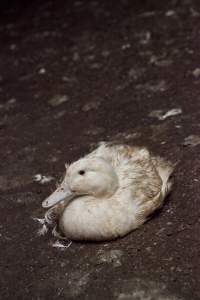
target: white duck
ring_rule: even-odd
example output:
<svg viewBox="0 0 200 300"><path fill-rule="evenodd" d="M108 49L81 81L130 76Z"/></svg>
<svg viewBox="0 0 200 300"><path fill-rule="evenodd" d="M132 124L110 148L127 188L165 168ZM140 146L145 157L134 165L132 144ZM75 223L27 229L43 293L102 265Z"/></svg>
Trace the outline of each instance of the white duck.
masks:
<svg viewBox="0 0 200 300"><path fill-rule="evenodd" d="M171 188L172 184L169 178L173 170L173 165L159 157L151 156L148 150L144 148L138 148L126 145L114 145L106 143L101 143L97 149L86 156L66 167L66 174L64 180L54 193L44 200L42 204L44 208L52 207L46 214L46 218L47 222L51 222L52 211L57 217L60 230L67 238L73 240L92 240L96 241L111 240L125 235L137 228L147 220L148 216L161 206L165 197Z"/></svg>

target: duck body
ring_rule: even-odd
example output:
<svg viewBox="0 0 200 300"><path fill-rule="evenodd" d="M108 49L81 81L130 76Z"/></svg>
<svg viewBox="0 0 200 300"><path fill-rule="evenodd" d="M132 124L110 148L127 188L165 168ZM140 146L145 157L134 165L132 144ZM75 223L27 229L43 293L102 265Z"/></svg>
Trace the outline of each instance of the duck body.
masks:
<svg viewBox="0 0 200 300"><path fill-rule="evenodd" d="M172 183L169 178L173 171L173 167L171 163L160 158L152 156L146 148L139 148L126 145L113 145L102 142L98 148L86 156L67 167L66 175L60 187L48 198L43 203L44 207L52 206L51 210L58 206L62 205L63 209L59 210L58 223L62 232L68 239L77 240L91 240L96 241L111 240L125 235L142 225L155 210L162 206L164 199L171 188ZM64 196L59 203L57 195L64 190L67 194L66 199ZM55 203L51 199L56 199Z"/></svg>
<svg viewBox="0 0 200 300"><path fill-rule="evenodd" d="M135 218L136 212L138 208L131 200L130 195L127 195L126 201L124 203L113 198L109 203L108 199L103 199L100 201L91 197L85 197L79 198L74 201L70 203L61 216L59 223L60 228L64 235L70 239L77 240L97 240L95 241L114 239L124 235L140 225L140 221Z"/></svg>

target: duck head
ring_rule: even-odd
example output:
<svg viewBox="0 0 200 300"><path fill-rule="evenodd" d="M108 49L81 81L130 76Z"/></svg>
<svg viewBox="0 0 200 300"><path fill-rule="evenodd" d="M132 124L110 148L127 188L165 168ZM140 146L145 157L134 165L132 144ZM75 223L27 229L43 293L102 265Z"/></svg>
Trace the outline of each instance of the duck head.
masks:
<svg viewBox="0 0 200 300"><path fill-rule="evenodd" d="M77 197L86 195L96 197L94 198L108 197L112 196L118 188L118 177L114 169L111 164L102 158L83 158L73 163L67 168L65 177L63 181L59 187L48 198L43 201L42 205L44 208L48 208L57 204L62 201L66 203Z"/></svg>

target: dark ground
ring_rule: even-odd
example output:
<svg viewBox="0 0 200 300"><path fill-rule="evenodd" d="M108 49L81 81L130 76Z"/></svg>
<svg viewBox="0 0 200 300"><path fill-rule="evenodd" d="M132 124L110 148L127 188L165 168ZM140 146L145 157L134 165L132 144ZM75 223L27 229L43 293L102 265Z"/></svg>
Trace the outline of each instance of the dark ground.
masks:
<svg viewBox="0 0 200 300"><path fill-rule="evenodd" d="M200 95L200 2L192 0L174 1L145 0L97 1L40 1L1 3L0 24L0 141L1 172L0 179L1 196L0 207L0 275L1 299L78 299L157 300L200 299L200 224L199 145L200 125L199 121ZM40 203L55 188L55 183L64 171L64 162L74 160L89 151L99 140L117 140L147 146L155 152L174 161L182 160L175 172L175 186L163 209L149 222L123 239L108 243L74 243L66 250L51 247L55 239L49 234L44 237L37 237L38 224L31 218L44 214ZM181 108L183 113L162 120L148 115L159 108L164 113L173 108ZM43 185L33 181L33 175L38 174L52 176L57 179ZM191 138L187 146L182 145L186 138L196 134L196 144Z"/></svg>

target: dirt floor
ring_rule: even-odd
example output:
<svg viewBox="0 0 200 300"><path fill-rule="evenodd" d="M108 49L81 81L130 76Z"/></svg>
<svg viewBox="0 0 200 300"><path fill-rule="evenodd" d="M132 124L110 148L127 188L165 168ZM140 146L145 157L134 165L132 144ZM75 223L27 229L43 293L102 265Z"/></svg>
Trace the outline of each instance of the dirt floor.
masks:
<svg viewBox="0 0 200 300"><path fill-rule="evenodd" d="M1 299L39 300L48 299L75 299L157 300L200 300L200 179L199 175L200 165L199 155L200 139L200 2L195 0L169 1L150 0L92 1L45 1L8 1L0 4L0 155L1 159L0 186L0 279ZM55 240L50 233L41 237L36 234L40 226L33 218L42 216L44 212L40 205L43 199L53 191L56 183L64 172L64 163L72 161L91 150L101 140L117 140L137 145L146 145L156 153L179 163L175 172L175 186L163 209L139 229L122 239L108 243L74 243L67 249L53 247ZM43 183L36 174L53 177Z"/></svg>

